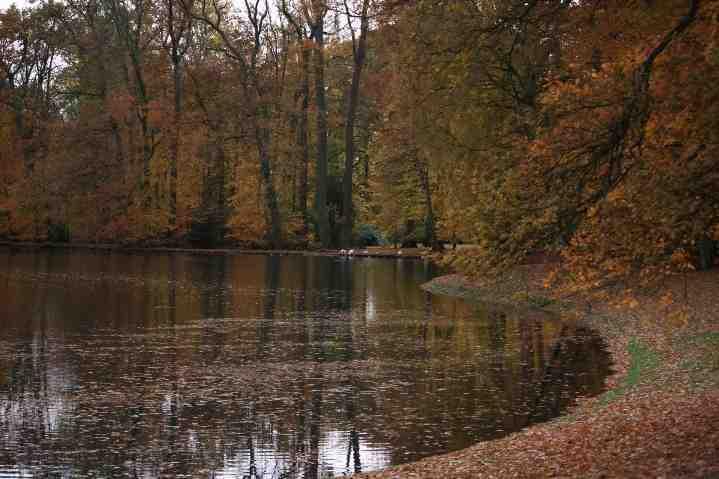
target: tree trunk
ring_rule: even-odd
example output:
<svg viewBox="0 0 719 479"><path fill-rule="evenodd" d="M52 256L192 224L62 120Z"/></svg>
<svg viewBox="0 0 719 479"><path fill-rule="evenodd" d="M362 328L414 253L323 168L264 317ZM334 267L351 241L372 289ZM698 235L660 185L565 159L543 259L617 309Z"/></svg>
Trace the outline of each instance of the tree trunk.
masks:
<svg viewBox="0 0 719 479"><path fill-rule="evenodd" d="M310 50L303 47L302 54L302 63L300 92L301 98L301 108L299 116L299 121L297 133L297 142L299 147L300 157L299 168L300 166L298 190L298 208L302 215L303 221L303 233L307 234L308 228L308 184L309 154L308 124L309 120L309 96L310 92L309 88Z"/></svg>
<svg viewBox="0 0 719 479"><path fill-rule="evenodd" d="M224 146L221 141L216 141L215 146L216 152L214 160L214 173L216 180L214 202L214 214L213 223L216 227L214 241L217 244L223 244L225 237L227 219L227 206L226 183L227 164Z"/></svg>
<svg viewBox="0 0 719 479"><path fill-rule="evenodd" d="M318 14L314 28L315 52L315 88L316 100L317 152L315 178L316 185L315 198L315 218L317 233L323 249L331 246L331 235L327 204L328 170L327 145L327 109L325 91L324 62L324 12Z"/></svg>
<svg viewBox="0 0 719 479"><path fill-rule="evenodd" d="M143 74L140 56L137 45L128 45L130 58L136 85L135 84L138 103L137 115L140 122L142 137L142 168L140 182L140 191L143 208L148 209L152 206L153 195L150 187L151 173L151 161L153 154L153 142L151 129L149 123L149 99Z"/></svg>
<svg viewBox="0 0 719 479"><path fill-rule="evenodd" d="M703 236L697 243L698 253L698 270L707 270L713 268L716 255L716 245L714 240L707 236Z"/></svg>
<svg viewBox="0 0 719 479"><path fill-rule="evenodd" d="M357 45L355 46L353 37L353 71L348 100L345 122L345 160L343 180L343 194L342 229L341 242L343 246L348 248L351 246L354 221L353 194L353 171L355 156L355 145L354 134L357 109L359 98L361 74L364 66L366 53L366 40L368 23L367 12L368 0L364 0L361 18L360 35Z"/></svg>
<svg viewBox="0 0 719 479"><path fill-rule="evenodd" d="M174 107L173 130L170 148L169 169L169 193L170 227L174 229L177 222L177 193L178 171L179 144L180 138L180 128L182 109L182 77L181 62L176 51L172 51L173 63L174 97Z"/></svg>
<svg viewBox="0 0 719 479"><path fill-rule="evenodd" d="M152 205L152 194L150 186L151 172L152 142L150 135L150 128L148 118L148 107L146 103L141 103L138 115L141 123L142 141L142 161L141 186L142 204L145 209L149 209Z"/></svg>
<svg viewBox="0 0 719 479"><path fill-rule="evenodd" d="M282 245L281 230L281 222L277 197L272 178L271 163L269 149L269 131L256 123L254 129L260 164L260 170L263 186L264 203L269 215L269 225L270 229L268 238L273 248L278 248ZM255 122L260 121L256 117ZM254 114L258 115L259 111Z"/></svg>
<svg viewBox="0 0 719 479"><path fill-rule="evenodd" d="M419 159L418 155L415 160L417 165L417 169L423 194L425 198L425 242L434 250L439 250L441 246L436 238L435 226L435 217L432 204L431 185L429 179L429 168L427 164Z"/></svg>
<svg viewBox="0 0 719 479"><path fill-rule="evenodd" d="M183 81L183 59L189 44L189 36L192 26L189 20L187 11L183 14L175 10L175 0L166 0L166 7L167 21L166 25L169 35L169 56L172 64L174 93L174 112L169 151L169 163L168 167L169 173L169 226L173 231L177 223L177 192L180 133L182 113Z"/></svg>

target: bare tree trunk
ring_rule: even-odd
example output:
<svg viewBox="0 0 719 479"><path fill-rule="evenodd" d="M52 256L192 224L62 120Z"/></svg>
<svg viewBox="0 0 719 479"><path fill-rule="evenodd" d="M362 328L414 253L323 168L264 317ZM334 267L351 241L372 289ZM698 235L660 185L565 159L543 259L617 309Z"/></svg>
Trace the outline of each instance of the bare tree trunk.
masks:
<svg viewBox="0 0 719 479"><path fill-rule="evenodd" d="M305 234L308 230L308 199L309 179L308 175L309 163L309 142L308 133L309 111L309 79L310 57L311 51L303 46L302 55L302 73L300 89L301 101L301 108L299 116L299 121L297 133L297 141L300 153L298 195L298 208L302 215L304 225L303 229Z"/></svg>
<svg viewBox="0 0 719 479"><path fill-rule="evenodd" d="M173 230L177 223L177 193L180 134L182 115L183 81L183 59L191 44L190 37L192 30L192 19L185 8L176 9L176 0L165 0L167 37L165 47L168 52L173 67L174 109L168 171L169 169L169 225Z"/></svg>
<svg viewBox="0 0 719 479"><path fill-rule="evenodd" d="M713 268L716 255L716 248L715 241L710 236L706 235L701 237L697 243L698 253L698 270L707 270Z"/></svg>
<svg viewBox="0 0 719 479"><path fill-rule="evenodd" d="M325 91L324 60L324 7L320 6L321 11L317 13L313 27L313 35L315 42L315 88L316 102L317 152L315 178L316 185L315 198L315 218L318 234L322 247L327 248L331 245L331 235L327 203L328 172L327 141L327 108Z"/></svg>
<svg viewBox="0 0 719 479"><path fill-rule="evenodd" d="M136 83L138 106L137 115L140 122L142 137L142 169L140 183L140 187L142 198L142 204L144 208L150 208L152 205L153 195L150 187L151 173L151 161L153 154L153 142L151 128L149 124L149 100L142 70L141 62L139 57L140 53L131 45L130 56Z"/></svg>
<svg viewBox="0 0 719 479"><path fill-rule="evenodd" d="M152 207L153 194L150 187L151 171L152 142L148 117L148 108L147 104L141 104L138 114L141 126L142 138L142 164L141 185L142 204L145 209Z"/></svg>
<svg viewBox="0 0 719 479"><path fill-rule="evenodd" d="M263 193L265 205L268 211L270 223L269 240L273 248L278 248L282 245L281 228L281 221L276 193L273 182L271 168L271 162L269 148L269 131L257 123L255 123L254 130L260 165L260 170L263 186ZM259 121L256 117L255 122ZM257 111L256 115L260 114Z"/></svg>
<svg viewBox="0 0 719 479"><path fill-rule="evenodd" d="M440 246L436 238L436 222L432 202L431 186L429 176L429 167L426 162L420 160L419 153L415 153L415 159L417 171L420 181L420 183L425 200L425 242L434 250L438 250Z"/></svg>
<svg viewBox="0 0 719 479"><path fill-rule="evenodd" d="M352 27L352 16L346 2L345 4L347 17L353 39L353 69L345 120L345 160L343 180L343 187L342 235L341 244L346 247L351 247L354 220L353 195L353 174L355 155L355 143L354 134L357 109L359 98L361 76L365 61L366 53L366 40L368 25L367 9L369 4L369 0L363 0L361 16L360 35L357 42Z"/></svg>
<svg viewBox="0 0 719 479"><path fill-rule="evenodd" d="M179 145L180 137L180 127L182 111L182 77L181 62L176 50L172 52L173 61L174 99L174 107L173 130L170 148L169 169L169 196L170 226L174 228L177 222L177 192L178 170Z"/></svg>

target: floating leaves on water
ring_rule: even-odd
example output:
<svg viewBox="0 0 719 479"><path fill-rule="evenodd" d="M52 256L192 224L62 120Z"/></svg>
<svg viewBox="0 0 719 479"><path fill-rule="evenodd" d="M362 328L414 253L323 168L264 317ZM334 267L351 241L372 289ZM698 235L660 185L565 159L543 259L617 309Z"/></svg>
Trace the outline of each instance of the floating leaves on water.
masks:
<svg viewBox="0 0 719 479"><path fill-rule="evenodd" d="M405 267L399 277L389 263L376 262L357 270L311 257L304 277L262 257L227 259L227 265L195 263L179 254L176 276L159 266L145 277L137 274L137 257L124 257L127 270L112 274L83 266L83 273L57 270L36 271L29 265L12 271L12 296L5 302L8 313L7 327L0 332L0 431L5 431L0 447L0 463L41 475L75 477L224 477L299 478L340 477L459 448L485 438L491 438L558 414L576 394L589 395L600 391L608 366L598 338L590 331L562 326L556 318L513 316L491 311L479 313L458 301L427 297L417 286L427 278L424 267ZM31 308L14 298L35 298L39 290L45 295ZM310 278L310 266L323 273Z"/></svg>

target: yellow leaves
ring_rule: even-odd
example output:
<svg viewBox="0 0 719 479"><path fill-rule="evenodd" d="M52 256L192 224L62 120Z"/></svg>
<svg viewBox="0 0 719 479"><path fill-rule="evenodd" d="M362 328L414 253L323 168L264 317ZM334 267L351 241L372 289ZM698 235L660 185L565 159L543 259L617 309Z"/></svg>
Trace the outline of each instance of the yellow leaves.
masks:
<svg viewBox="0 0 719 479"><path fill-rule="evenodd" d="M687 262L688 260L688 255L686 251L682 249L676 249L672 254L670 259L673 264L682 264Z"/></svg>
<svg viewBox="0 0 719 479"><path fill-rule="evenodd" d="M157 128L161 128L164 124L169 124L172 120L172 115L167 106L158 100L151 100L148 105L148 120L151 126Z"/></svg>
<svg viewBox="0 0 719 479"><path fill-rule="evenodd" d="M542 285L546 289L550 288L553 284L557 282L559 275L559 271L558 269L554 269L547 275L543 281Z"/></svg>
<svg viewBox="0 0 719 479"><path fill-rule="evenodd" d="M633 297L626 297L620 302L621 306L631 309L635 309L639 307L639 303L637 299Z"/></svg>
<svg viewBox="0 0 719 479"><path fill-rule="evenodd" d="M665 318L666 325L676 329L687 327L691 318L691 316L688 311L684 308L680 308L670 312Z"/></svg>
<svg viewBox="0 0 719 479"><path fill-rule="evenodd" d="M670 258L670 261L672 265L682 270L694 270L695 268L691 261L691 257L687 251L683 248L679 248L673 252Z"/></svg>
<svg viewBox="0 0 719 479"><path fill-rule="evenodd" d="M671 291L667 291L660 297L659 301L662 306L667 307L673 305L675 301L673 293Z"/></svg>
<svg viewBox="0 0 719 479"><path fill-rule="evenodd" d="M257 242L265 236L268 227L265 212L258 200L261 196L261 185L259 177L253 164L240 164L238 169L237 176L242 179L235 193L231 199L231 203L233 214L228 220L229 236L236 240L246 242Z"/></svg>

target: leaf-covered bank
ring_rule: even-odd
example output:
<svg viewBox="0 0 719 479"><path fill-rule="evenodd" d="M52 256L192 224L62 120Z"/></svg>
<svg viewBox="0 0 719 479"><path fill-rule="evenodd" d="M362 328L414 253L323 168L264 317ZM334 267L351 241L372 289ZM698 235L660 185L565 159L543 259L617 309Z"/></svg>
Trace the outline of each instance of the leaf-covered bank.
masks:
<svg viewBox="0 0 719 479"><path fill-rule="evenodd" d="M514 271L521 278L531 280L519 282L503 281L497 290L488 285L475 285L470 281L455 275L438 278L426 285L426 289L436 293L457 295L475 300L517 302L521 294L554 300L548 307L573 320L584 321L602 333L613 356L615 373L609 380L607 393L595 398L582 400L569 415L498 440L480 443L467 449L363 476L377 479L396 478L559 477L713 477L719 473L719 316L716 312L719 300L715 293L719 278L716 272L695 273L666 284L661 292L638 297L635 304L618 307L605 303L563 302L542 287L542 265ZM667 301L672 292L677 300Z"/></svg>

